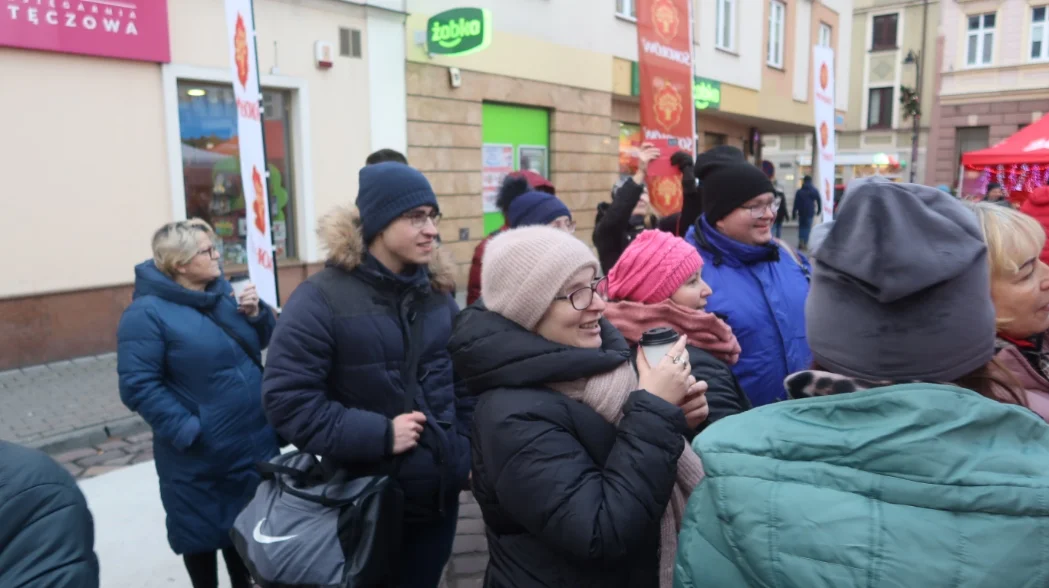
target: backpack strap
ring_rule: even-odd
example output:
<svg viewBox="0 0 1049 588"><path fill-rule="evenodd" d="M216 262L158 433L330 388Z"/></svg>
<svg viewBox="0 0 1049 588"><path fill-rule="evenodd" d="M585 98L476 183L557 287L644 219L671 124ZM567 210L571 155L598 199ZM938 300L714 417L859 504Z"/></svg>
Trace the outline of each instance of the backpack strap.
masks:
<svg viewBox="0 0 1049 588"><path fill-rule="evenodd" d="M799 267L807 280L811 282L811 273L809 269L805 264L797 252L783 241L774 237L773 241L780 247L787 252L787 253Z"/></svg>

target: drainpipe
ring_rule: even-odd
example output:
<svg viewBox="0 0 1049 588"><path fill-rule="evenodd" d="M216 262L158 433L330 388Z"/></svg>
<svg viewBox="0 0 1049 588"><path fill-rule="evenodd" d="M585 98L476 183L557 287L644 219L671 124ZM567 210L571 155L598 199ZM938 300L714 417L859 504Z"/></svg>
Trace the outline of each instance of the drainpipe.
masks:
<svg viewBox="0 0 1049 588"><path fill-rule="evenodd" d="M924 63L926 54L927 34L928 0L923 0L923 7L921 41L921 49L917 52L916 71L916 96L920 110L913 118L913 124L912 147L909 178L910 183L914 183L916 178L916 168L918 159L919 141L921 126L921 116L924 109L923 94L923 85ZM928 166L928 144L927 147L927 155L924 164Z"/></svg>

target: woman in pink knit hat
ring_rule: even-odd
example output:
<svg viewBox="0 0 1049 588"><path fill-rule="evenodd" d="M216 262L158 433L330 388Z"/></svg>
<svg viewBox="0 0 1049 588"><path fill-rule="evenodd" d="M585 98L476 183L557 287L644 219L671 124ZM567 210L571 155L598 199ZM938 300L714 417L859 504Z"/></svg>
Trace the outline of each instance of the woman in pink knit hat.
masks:
<svg viewBox="0 0 1049 588"><path fill-rule="evenodd" d="M729 368L739 359L740 346L730 327L718 317L703 310L712 291L701 277L703 261L695 248L682 239L665 232L652 230L641 233L626 249L608 275L609 304L604 314L633 346L637 346L642 334L647 330L659 327L669 327L688 338L687 348L693 375L696 379L707 383L707 392L688 398L682 406L691 428L698 432L717 420L750 409L752 405Z"/></svg>

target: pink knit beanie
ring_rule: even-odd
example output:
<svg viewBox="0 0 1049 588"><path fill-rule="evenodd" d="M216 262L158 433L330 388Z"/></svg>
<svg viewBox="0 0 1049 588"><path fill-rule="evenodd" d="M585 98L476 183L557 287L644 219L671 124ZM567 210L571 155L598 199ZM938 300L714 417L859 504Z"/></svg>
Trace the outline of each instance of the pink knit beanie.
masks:
<svg viewBox="0 0 1049 588"><path fill-rule="evenodd" d="M491 240L486 247L482 262L481 296L487 308L531 331L537 325L570 278L582 269L589 268L597 273L599 264L591 250L582 242L564 231L546 226L531 226L503 232Z"/></svg>
<svg viewBox="0 0 1049 588"><path fill-rule="evenodd" d="M648 230L639 234L626 249L608 275L609 297L613 300L624 300L648 304L655 304L665 301L697 271L702 267L703 261L695 247L670 233L656 230Z"/></svg>

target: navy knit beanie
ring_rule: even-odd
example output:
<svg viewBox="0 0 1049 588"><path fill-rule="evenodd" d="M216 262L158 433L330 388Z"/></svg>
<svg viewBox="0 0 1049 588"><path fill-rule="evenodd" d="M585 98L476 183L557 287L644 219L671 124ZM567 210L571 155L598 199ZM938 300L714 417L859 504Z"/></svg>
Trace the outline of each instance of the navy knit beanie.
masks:
<svg viewBox="0 0 1049 588"><path fill-rule="evenodd" d="M390 161L363 167L359 173L359 191L356 203L361 218L364 242L368 244L383 230L399 216L408 211L421 206L428 205L438 209L436 196L430 184L423 174L410 166L397 162Z"/></svg>
<svg viewBox="0 0 1049 588"><path fill-rule="evenodd" d="M546 225L560 217L567 216L571 219L571 213L567 206L555 196L544 192L530 191L518 196L511 201L507 213L507 220L511 228L538 225Z"/></svg>

